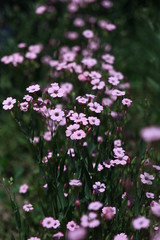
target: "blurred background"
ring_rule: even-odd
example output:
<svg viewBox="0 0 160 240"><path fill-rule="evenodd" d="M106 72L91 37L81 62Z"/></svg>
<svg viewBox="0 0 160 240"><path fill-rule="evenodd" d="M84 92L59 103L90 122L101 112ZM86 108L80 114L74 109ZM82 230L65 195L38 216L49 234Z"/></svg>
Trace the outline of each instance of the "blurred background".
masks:
<svg viewBox="0 0 160 240"><path fill-rule="evenodd" d="M88 14L99 19L107 18L117 25L117 29L106 40L103 36L103 42L108 42L112 45L112 49L111 53L116 56L116 69L122 72L129 81L131 85L129 96L133 101L132 107L130 109L130 119L128 123L128 128L133 130L130 137L134 140L139 139L139 131L142 127L150 125L160 125L160 24L160 16L159 12L160 6L160 1L136 0L114 0L112 9L103 9L99 7L98 1L94 4L89 4L89 9L81 12L81 14ZM47 46L55 39L61 39L61 43L65 44L67 40L64 37L63 33L73 27L67 17L66 2L56 1L47 1L29 0L25 1L19 0L0 0L0 57L11 54L18 51L17 44L25 41L27 45L41 43ZM26 142L9 113L4 111L0 107L0 177L9 179L12 176L16 185L31 181L29 172L34 169L35 175L37 170L33 164L32 155ZM18 97L22 97L27 86L34 82L39 82L43 85L47 80L45 72L45 67L41 68L41 63L37 62L31 66L21 66L17 68L0 63L0 103L8 96ZM0 216L1 220L0 229L0 239L8 239L5 234L14 229L14 220L12 225L9 202L6 201L6 194L2 186L0 186ZM41 4L47 4L54 6L51 12L43 16L35 14L35 8ZM53 46L54 52L57 46ZM16 187L14 191L19 191ZM7 227L9 222L10 228ZM46 54L48 53L46 48Z"/></svg>

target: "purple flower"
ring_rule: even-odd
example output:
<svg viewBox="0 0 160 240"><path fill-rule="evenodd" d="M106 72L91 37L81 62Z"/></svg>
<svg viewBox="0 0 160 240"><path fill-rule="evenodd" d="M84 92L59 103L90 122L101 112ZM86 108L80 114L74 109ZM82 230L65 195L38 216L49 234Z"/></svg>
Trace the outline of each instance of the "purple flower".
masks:
<svg viewBox="0 0 160 240"><path fill-rule="evenodd" d="M26 184L22 184L24 185L21 185L19 189L19 193L24 194L28 191L29 186Z"/></svg>
<svg viewBox="0 0 160 240"><path fill-rule="evenodd" d="M74 180L70 180L69 185L74 186L82 186L82 182L80 180L72 179Z"/></svg>
<svg viewBox="0 0 160 240"><path fill-rule="evenodd" d="M55 220L55 219L51 217L48 217L44 218L42 222L42 226L46 228L54 228L55 229L59 227L60 225L60 224L59 220Z"/></svg>
<svg viewBox="0 0 160 240"><path fill-rule="evenodd" d="M36 92L40 90L40 87L37 83L36 85L32 85L25 89L29 92L32 93Z"/></svg>
<svg viewBox="0 0 160 240"><path fill-rule="evenodd" d="M141 216L133 220L132 224L133 224L134 229L139 230L144 228L148 228L150 225L150 220L143 216Z"/></svg>
<svg viewBox="0 0 160 240"><path fill-rule="evenodd" d="M149 142L156 141L160 140L160 127L156 126L150 126L152 127L143 128L140 133L141 136L144 141Z"/></svg>
<svg viewBox="0 0 160 240"><path fill-rule="evenodd" d="M114 236L114 240L128 240L127 235L124 233L119 233L121 234L116 234L118 235Z"/></svg>
<svg viewBox="0 0 160 240"><path fill-rule="evenodd" d="M149 174L150 173L144 172L144 174L140 174L141 181L143 184L152 185L152 180L154 180L154 176Z"/></svg>
<svg viewBox="0 0 160 240"><path fill-rule="evenodd" d="M53 238L58 239L62 238L63 236L64 238L64 234L61 232L57 232L59 233L55 233L53 236Z"/></svg>
<svg viewBox="0 0 160 240"><path fill-rule="evenodd" d="M78 228L79 228L78 224L73 221L71 221L67 223L67 228L69 231L73 231Z"/></svg>
<svg viewBox="0 0 160 240"><path fill-rule="evenodd" d="M31 205L33 204L25 204L23 207L24 211L29 212L34 210L33 206Z"/></svg>
<svg viewBox="0 0 160 240"><path fill-rule="evenodd" d="M79 227L81 228L76 229L73 231L67 231L66 235L67 239L68 240L84 240L87 234L87 232L85 228Z"/></svg>
<svg viewBox="0 0 160 240"><path fill-rule="evenodd" d="M99 226L100 224L100 222L97 218L96 220L97 214L93 212L91 212L87 215L83 215L81 218L81 226L85 227L94 228Z"/></svg>
<svg viewBox="0 0 160 240"><path fill-rule="evenodd" d="M96 202L91 202L88 207L88 210L92 210L96 211L100 209L101 207L102 209L103 204L98 201L94 201Z"/></svg>
<svg viewBox="0 0 160 240"><path fill-rule="evenodd" d="M93 188L96 192L96 193L100 193L104 192L106 188L105 184L98 181L99 182L95 182L95 185L94 183Z"/></svg>
<svg viewBox="0 0 160 240"><path fill-rule="evenodd" d="M155 215L155 216L160 217L160 204L154 201L152 201L150 205L151 212Z"/></svg>
<svg viewBox="0 0 160 240"><path fill-rule="evenodd" d="M15 102L16 104L16 99L11 98L13 97L8 97L7 99L2 102L3 106L3 109L6 110L11 110L14 106Z"/></svg>

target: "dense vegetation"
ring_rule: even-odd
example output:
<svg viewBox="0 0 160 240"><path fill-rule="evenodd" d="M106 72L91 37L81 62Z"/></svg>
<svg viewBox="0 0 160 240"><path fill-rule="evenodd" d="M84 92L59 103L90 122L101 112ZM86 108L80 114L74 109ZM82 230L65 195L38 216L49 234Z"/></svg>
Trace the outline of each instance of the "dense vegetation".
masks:
<svg viewBox="0 0 160 240"><path fill-rule="evenodd" d="M0 55L1 59L0 98L1 102L0 117L0 182L0 214L1 218L0 231L0 239L29 239L33 236L44 240L52 238L53 234L60 232L70 239L77 239L82 233L82 239L128 239L158 239L159 229L159 171L160 160L159 143L154 141L156 136L159 141L159 128L151 129L154 134L153 139L147 139L145 134L140 134L141 129L152 125L157 127L160 123L160 110L159 105L160 83L159 69L160 29L159 1L122 0L113 2L113 7L111 1L60 1L56 0L44 1L31 0L25 1L1 1L0 32ZM67 127L74 124L80 125L82 135L80 140L75 140L66 133ZM4 101L8 96L17 99L10 111L4 111ZM47 229L43 221L47 217L51 217L57 220L55 228ZM134 222L140 215L145 217L142 221L144 225L140 231ZM83 223L82 214L87 218L93 218L95 222L95 227ZM21 57L17 56L19 63L3 58L19 52ZM90 68L90 63L82 62L86 58L94 58L98 62ZM80 121L75 120L72 111L85 114ZM71 187L70 182L74 179L79 180L79 188ZM29 203L33 205L34 211L26 212L24 205ZM27 93L34 99L26 100L28 104L20 105ZM101 181L104 192L97 191L95 184ZM93 206L88 209L88 204L98 201L98 212ZM94 102L98 103L98 113L93 110L90 105ZM62 93L54 97L51 93L54 88ZM55 108L63 117L55 120ZM70 234L72 228L78 229L76 237ZM114 88L121 90L113 96L111 92ZM146 171L149 175L147 179L150 183L144 182ZM115 238L120 233L127 234ZM20 192L20 186L26 190ZM35 89L31 90L33 85L37 85ZM26 56L27 51L33 54ZM52 87L51 83L59 83ZM119 160L125 162L110 162ZM24 47L18 43L25 43ZM86 94L96 95L91 97Z"/></svg>

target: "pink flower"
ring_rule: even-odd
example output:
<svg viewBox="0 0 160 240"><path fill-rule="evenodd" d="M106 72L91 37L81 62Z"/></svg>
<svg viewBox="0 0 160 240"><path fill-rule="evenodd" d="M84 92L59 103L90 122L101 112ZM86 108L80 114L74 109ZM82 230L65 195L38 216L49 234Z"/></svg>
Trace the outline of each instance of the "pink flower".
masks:
<svg viewBox="0 0 160 240"><path fill-rule="evenodd" d="M39 141L39 137L35 137L32 139L30 139L30 142L34 143L38 143Z"/></svg>
<svg viewBox="0 0 160 240"><path fill-rule="evenodd" d="M33 97L29 95L24 95L23 99L27 101L27 102L31 102L33 99Z"/></svg>
<svg viewBox="0 0 160 240"><path fill-rule="evenodd" d="M3 56L1 59L1 61L5 64L7 64L12 63L14 67L16 67L18 63L22 63L24 59L24 57L19 53L15 53L9 56Z"/></svg>
<svg viewBox="0 0 160 240"><path fill-rule="evenodd" d="M114 146L117 147L121 147L121 141L122 140L118 139L114 141Z"/></svg>
<svg viewBox="0 0 160 240"><path fill-rule="evenodd" d="M74 31L70 32L66 32L65 34L65 37L71 40L76 40L78 37L80 35L76 32L72 32Z"/></svg>
<svg viewBox="0 0 160 240"><path fill-rule="evenodd" d="M81 62L86 66L89 68L91 68L97 64L97 60L93 58L84 58L84 60L83 58Z"/></svg>
<svg viewBox="0 0 160 240"><path fill-rule="evenodd" d="M29 186L26 184L22 184L24 185L21 185L19 189L19 193L24 194L28 191Z"/></svg>
<svg viewBox="0 0 160 240"><path fill-rule="evenodd" d="M98 136L97 138L97 142L102 143L103 141L103 137L102 136Z"/></svg>
<svg viewBox="0 0 160 240"><path fill-rule="evenodd" d="M31 59L36 59L37 58L37 54L36 54L33 52L27 52L25 55L26 58Z"/></svg>
<svg viewBox="0 0 160 240"><path fill-rule="evenodd" d="M47 218L43 219L42 224L42 226L48 228L52 228L53 227L54 219L51 217L45 217Z"/></svg>
<svg viewBox="0 0 160 240"><path fill-rule="evenodd" d="M157 217L160 217L160 204L154 201L152 201L150 205L151 212Z"/></svg>
<svg viewBox="0 0 160 240"><path fill-rule="evenodd" d="M85 228L79 227L81 228L76 229L73 231L68 231L66 235L67 239L70 240L84 240L86 238L87 232Z"/></svg>
<svg viewBox="0 0 160 240"><path fill-rule="evenodd" d="M77 100L79 104L86 104L88 101L88 99L84 97L79 96L75 99Z"/></svg>
<svg viewBox="0 0 160 240"><path fill-rule="evenodd" d="M92 89L94 90L98 89L99 90L103 89L105 87L105 83L102 81L99 80L101 79L93 79L91 82L92 86L93 85Z"/></svg>
<svg viewBox="0 0 160 240"><path fill-rule="evenodd" d="M104 8L111 8L113 6L113 2L112 2L108 0L103 0L102 3L101 3ZM116 240L117 240L117 239L116 238ZM125 240L125 239L124 238L124 240Z"/></svg>
<svg viewBox="0 0 160 240"><path fill-rule="evenodd" d="M63 236L64 238L64 234L61 232L57 232L59 233L55 233L53 236L53 238L58 239L62 238Z"/></svg>
<svg viewBox="0 0 160 240"><path fill-rule="evenodd" d="M96 102L92 103L92 102L88 104L90 110L97 113L102 113L100 112L104 109L103 108L99 103Z"/></svg>
<svg viewBox="0 0 160 240"><path fill-rule="evenodd" d="M65 62L73 62L76 56L76 53L74 52L66 52L63 56L64 63ZM72 64L72 66L73 66L73 65Z"/></svg>
<svg viewBox="0 0 160 240"><path fill-rule="evenodd" d="M94 35L92 31L87 29L88 30L84 30L83 33L83 35L84 37L89 39L94 37Z"/></svg>
<svg viewBox="0 0 160 240"><path fill-rule="evenodd" d="M114 164L114 161L112 160L106 160L103 162L103 166L104 164L105 168L109 168L107 169L111 168L111 165L113 168Z"/></svg>
<svg viewBox="0 0 160 240"><path fill-rule="evenodd" d="M68 197L68 193L64 193L64 197Z"/></svg>
<svg viewBox="0 0 160 240"><path fill-rule="evenodd" d="M159 240L160 238L160 231L158 231L156 230L159 230L159 228L160 227L156 226L155 225L154 230L158 232L155 232L157 233L153 235L151 239L154 240Z"/></svg>
<svg viewBox="0 0 160 240"><path fill-rule="evenodd" d="M104 168L102 164L98 164L97 169L98 171L102 171Z"/></svg>
<svg viewBox="0 0 160 240"><path fill-rule="evenodd" d="M86 137L86 133L82 130L77 130L70 136L71 140L80 140Z"/></svg>
<svg viewBox="0 0 160 240"><path fill-rule="evenodd" d="M38 6L36 9L35 13L38 14L43 14L47 9L48 8L44 5L40 5L42 6Z"/></svg>
<svg viewBox="0 0 160 240"><path fill-rule="evenodd" d="M60 224L59 220L54 220L53 227L55 229L57 229L60 225Z"/></svg>
<svg viewBox="0 0 160 240"><path fill-rule="evenodd" d="M103 76L98 72L94 71L91 71L90 75L89 73L90 78L95 79L99 79Z"/></svg>
<svg viewBox="0 0 160 240"><path fill-rule="evenodd" d="M58 122L62 121L63 117L64 117L64 113L61 109L57 108L53 109L55 110L51 110L49 111L50 117L53 121L57 121Z"/></svg>
<svg viewBox="0 0 160 240"><path fill-rule="evenodd" d="M88 207L89 210L93 210L96 211L100 209L103 205L103 204L98 201L94 201L96 202L91 202Z"/></svg>
<svg viewBox="0 0 160 240"><path fill-rule="evenodd" d="M102 63L102 69L105 70L113 70L113 66L110 64Z"/></svg>
<svg viewBox="0 0 160 240"><path fill-rule="evenodd" d="M6 110L11 110L14 106L15 102L16 104L16 99L11 98L13 97L8 97L7 99L2 102L3 106L3 109Z"/></svg>
<svg viewBox="0 0 160 240"><path fill-rule="evenodd" d="M49 141L51 141L52 138L51 131L46 131L48 132L45 132L43 136L44 140Z"/></svg>
<svg viewBox="0 0 160 240"><path fill-rule="evenodd" d="M110 64L113 64L115 59L115 57L114 56L109 54L104 54L106 55L102 55L102 59L106 62Z"/></svg>
<svg viewBox="0 0 160 240"><path fill-rule="evenodd" d="M102 101L102 105L105 106L109 106L110 107L112 105L113 101L109 98L103 98Z"/></svg>
<svg viewBox="0 0 160 240"><path fill-rule="evenodd" d="M64 89L59 87L58 84L59 83L53 83L52 82L51 87L48 88L48 92L50 96L54 98L58 97L60 97L58 98L63 97L64 93Z"/></svg>
<svg viewBox="0 0 160 240"><path fill-rule="evenodd" d="M150 225L150 220L143 216L141 216L137 218L132 221L132 222L134 229L139 230L144 228L148 228Z"/></svg>
<svg viewBox="0 0 160 240"><path fill-rule="evenodd" d="M160 171L160 166L156 165L152 165L152 167L158 171Z"/></svg>
<svg viewBox="0 0 160 240"><path fill-rule="evenodd" d="M117 147L113 149L115 159L116 158L123 158L125 154L125 150L124 149L120 147Z"/></svg>
<svg viewBox="0 0 160 240"><path fill-rule="evenodd" d="M107 206L108 207L104 207L102 210L102 214L101 215L104 219L109 220L113 219L113 218L116 213L116 208L115 207L111 207Z"/></svg>
<svg viewBox="0 0 160 240"><path fill-rule="evenodd" d="M146 196L147 198L151 198L154 199L154 193L148 192L146 192Z"/></svg>
<svg viewBox="0 0 160 240"><path fill-rule="evenodd" d="M112 24L113 23L109 23L106 25L106 29L109 31L112 31L116 29L116 25Z"/></svg>
<svg viewBox="0 0 160 240"><path fill-rule="evenodd" d="M25 204L23 207L24 211L29 212L34 210L33 206L31 205L33 204Z"/></svg>
<svg viewBox="0 0 160 240"><path fill-rule="evenodd" d="M73 2L73 3L68 4L67 8L69 12L73 13L77 12L79 8L78 5L79 4L77 4Z"/></svg>
<svg viewBox="0 0 160 240"><path fill-rule="evenodd" d="M82 123L83 125L87 125L88 123L87 119L85 114L83 113L77 114L79 113L74 113L70 116L70 120L74 121L76 123Z"/></svg>
<svg viewBox="0 0 160 240"><path fill-rule="evenodd" d="M96 96L92 94L86 94L86 98L87 97L89 101L91 101L96 98Z"/></svg>
<svg viewBox="0 0 160 240"><path fill-rule="evenodd" d="M106 188L105 184L98 181L99 182L95 182L95 185L94 183L93 188L96 192L96 193L100 193L104 192Z"/></svg>
<svg viewBox="0 0 160 240"><path fill-rule="evenodd" d="M113 160L113 163L116 165L126 165L127 164L128 156L124 156L123 158Z"/></svg>
<svg viewBox="0 0 160 240"><path fill-rule="evenodd" d="M119 81L117 77L113 76L111 77L109 77L108 82L114 86L117 86L119 83Z"/></svg>
<svg viewBox="0 0 160 240"><path fill-rule="evenodd" d="M115 90L112 90L112 95L115 96L124 96L125 95L125 91L121 91L117 89L113 89Z"/></svg>
<svg viewBox="0 0 160 240"><path fill-rule="evenodd" d="M44 218L42 222L42 226L46 228L54 228L55 229L59 227L60 225L60 224L59 220L55 220L55 219L51 217L48 217Z"/></svg>
<svg viewBox="0 0 160 240"><path fill-rule="evenodd" d="M154 176L149 174L150 173L144 172L144 174L140 174L141 181L143 184L152 185L152 180L154 180Z"/></svg>
<svg viewBox="0 0 160 240"><path fill-rule="evenodd" d="M70 125L67 127L66 134L67 137L71 136L74 132L80 128L80 125L78 124L72 124L74 125Z"/></svg>
<svg viewBox="0 0 160 240"><path fill-rule="evenodd" d="M32 85L25 89L29 92L32 93L36 92L40 90L40 87L37 83L36 85Z"/></svg>
<svg viewBox="0 0 160 240"><path fill-rule="evenodd" d="M26 47L26 43L23 42L18 44L18 48L25 48Z"/></svg>
<svg viewBox="0 0 160 240"><path fill-rule="evenodd" d="M128 238L126 234L124 233L119 233L121 234L116 234L118 235L114 236L114 240L128 240Z"/></svg>
<svg viewBox="0 0 160 240"><path fill-rule="evenodd" d="M41 44L34 44L36 45L31 45L29 46L29 50L31 53L38 54L42 51L43 47L43 45Z"/></svg>
<svg viewBox="0 0 160 240"><path fill-rule="evenodd" d="M82 186L82 182L80 180L72 179L74 180L70 180L69 185L72 186L79 186L77 187Z"/></svg>
<svg viewBox="0 0 160 240"><path fill-rule="evenodd" d="M130 87L130 83L126 82L127 83L123 83L119 84L119 89L129 89Z"/></svg>
<svg viewBox="0 0 160 240"><path fill-rule="evenodd" d="M79 27L83 27L85 24L84 20L81 18L76 18L73 23L75 25L73 26Z"/></svg>
<svg viewBox="0 0 160 240"><path fill-rule="evenodd" d="M84 227L94 228L99 226L100 224L100 222L97 218L96 220L97 214L93 212L91 212L87 215L83 215L81 218L81 226Z"/></svg>
<svg viewBox="0 0 160 240"><path fill-rule="evenodd" d="M62 90L63 89L65 94L69 94L72 90L73 89L73 85L70 83L65 83L61 84L61 86Z"/></svg>
<svg viewBox="0 0 160 240"><path fill-rule="evenodd" d="M28 111L29 106L28 103L29 102L24 102L20 103L20 110L24 112Z"/></svg>
<svg viewBox="0 0 160 240"><path fill-rule="evenodd" d="M154 126L150 126L152 127L143 128L140 133L141 136L144 141L149 142L156 141L160 140L160 127Z"/></svg>
<svg viewBox="0 0 160 240"><path fill-rule="evenodd" d="M67 228L69 231L73 231L78 228L80 227L77 225L78 224L73 221L71 221L67 223Z"/></svg>
<svg viewBox="0 0 160 240"><path fill-rule="evenodd" d="M127 98L125 98L122 100L122 104L127 106L128 108L131 104L132 102L133 101Z"/></svg>
<svg viewBox="0 0 160 240"><path fill-rule="evenodd" d="M47 189L48 188L48 184L44 184L46 185L43 185L43 188Z"/></svg>
<svg viewBox="0 0 160 240"><path fill-rule="evenodd" d="M83 82L88 81L88 76L86 76L82 73L83 74L79 74L78 77L79 81Z"/></svg>

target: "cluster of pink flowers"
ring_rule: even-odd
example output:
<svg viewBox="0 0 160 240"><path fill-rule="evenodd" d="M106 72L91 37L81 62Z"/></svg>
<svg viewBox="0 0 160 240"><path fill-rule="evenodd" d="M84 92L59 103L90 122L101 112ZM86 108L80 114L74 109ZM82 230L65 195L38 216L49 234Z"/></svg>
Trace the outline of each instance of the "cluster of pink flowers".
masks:
<svg viewBox="0 0 160 240"><path fill-rule="evenodd" d="M18 52L16 53L15 53L11 55L8 56L4 56L1 58L1 62L5 63L3 64L8 64L12 63L15 68L17 65L22 63L24 59L24 57Z"/></svg>
<svg viewBox="0 0 160 240"><path fill-rule="evenodd" d="M38 153L38 162L43 170L43 176L39 184L44 196L47 200L48 208L41 207L45 215L41 216L40 232L56 239L65 238L69 240L84 240L93 228L100 229L100 225L105 224L105 231L110 223L122 221L119 216L120 209L118 201L123 204L122 206L127 208L126 212L131 217L130 208L136 202L130 191L133 182L123 171L129 171L133 162L128 155L129 151L125 144L124 130L128 108L132 105L132 100L126 97L130 83L124 81L124 75L115 69L115 57L111 53L111 44L103 43L97 29L108 33L116 29L116 25L105 19L98 19L93 16L76 15L78 10L96 2L96 0L72 0L70 1L60 1L66 4L68 13L74 28L78 28L79 32L67 30L63 36L71 43L64 46L59 44L54 54L44 55L43 50L45 46L39 43L28 46L24 41L17 46L22 52L2 57L1 61L5 64L12 63L15 68L24 61L31 64L36 61L37 57L42 55L40 63L45 65L50 76L50 80L45 84L37 83L37 79L26 88L26 93L21 100L8 97L2 103L4 110L11 110L20 126L22 121L28 125L25 116L33 116L34 128L29 133L28 139ZM144 194L145 202L150 201L150 211L153 216L160 217L160 201L156 200L157 194L147 189ZM152 126L141 130L141 136L147 143L160 140L160 127ZM156 175L139 168L137 183L146 188L156 182ZM152 223L148 217L134 215L134 219L130 221L134 230L148 229ZM54 11L55 7L47 4L36 6L35 13L38 15ZM123 232L117 231L115 235L111 234L113 240L126 240L130 239L125 232L125 224L120 227ZM19 189L22 198L28 196L33 189L26 184L22 184ZM111 8L113 4L110 0L103 0L96 3L103 8ZM29 203L23 205L23 211L32 212L36 207ZM160 165L152 165L152 170L160 171ZM27 240L40 240L40 237L31 237ZM79 45L75 43L78 38L82 39ZM150 162L145 159L142 166ZM110 199L114 193L117 198ZM55 192L50 199L50 192ZM21 112L22 120L18 118ZM35 16L39 19L44 16Z"/></svg>
<svg viewBox="0 0 160 240"><path fill-rule="evenodd" d="M41 44L34 44L36 45L31 45L28 47L28 51L25 52L27 53L23 53L17 52L7 56L3 56L1 59L1 63L2 62L5 64L13 64L14 67L18 67L19 64L21 64L27 59L33 60L36 59L38 54L42 51L43 47L43 45ZM19 49L25 49L26 47L26 43L19 43L18 46Z"/></svg>
<svg viewBox="0 0 160 240"><path fill-rule="evenodd" d="M56 220L52 217L47 217L43 219L42 224L43 227L46 228L51 229L49 228L57 229L60 225L60 224L59 220Z"/></svg>

